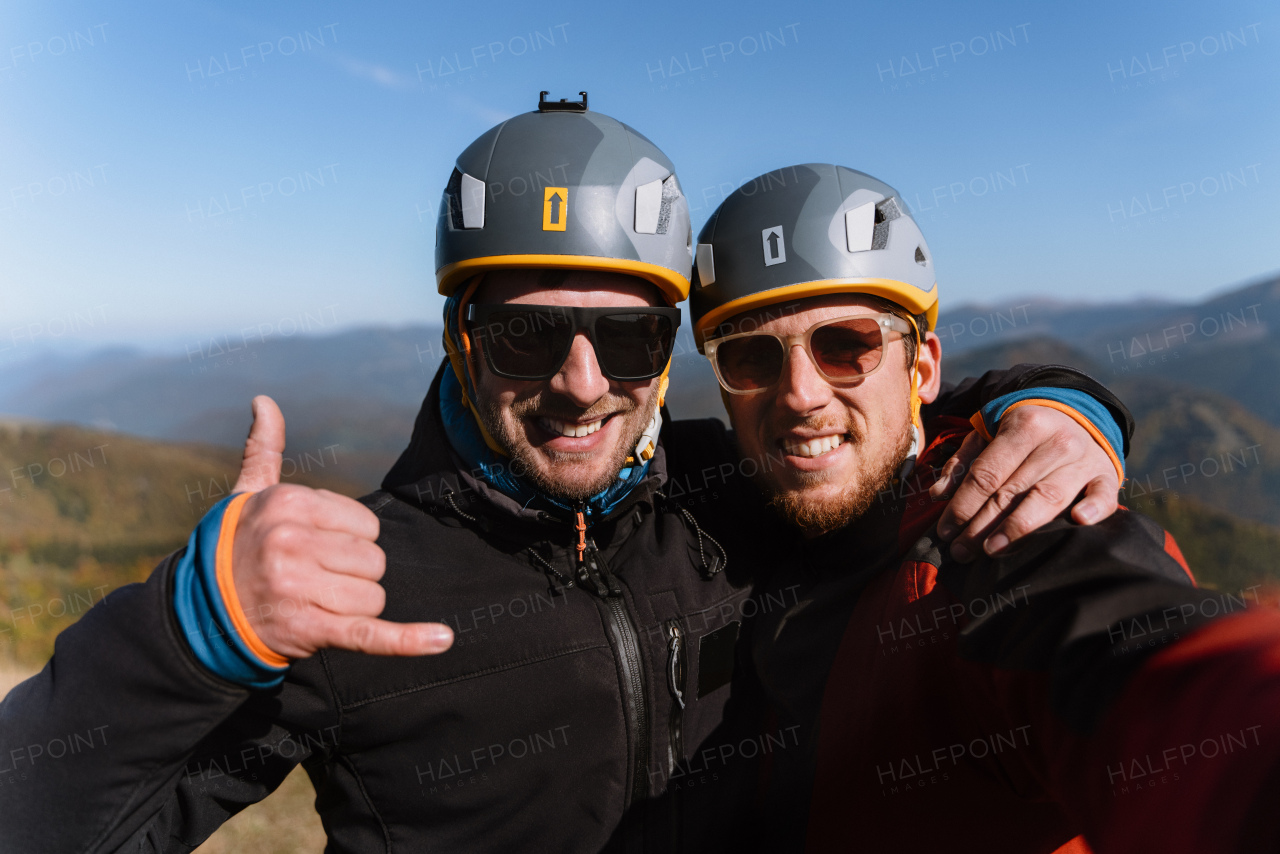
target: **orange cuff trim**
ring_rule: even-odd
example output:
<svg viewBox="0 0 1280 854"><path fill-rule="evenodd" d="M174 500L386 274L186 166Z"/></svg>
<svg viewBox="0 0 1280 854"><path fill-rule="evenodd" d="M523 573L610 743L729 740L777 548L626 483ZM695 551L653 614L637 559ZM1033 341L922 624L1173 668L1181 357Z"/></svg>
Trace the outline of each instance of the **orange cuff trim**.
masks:
<svg viewBox="0 0 1280 854"><path fill-rule="evenodd" d="M973 426L976 432L985 440L989 442L994 438L989 431L986 424L981 411L975 413L970 417L970 422Z"/></svg>
<svg viewBox="0 0 1280 854"><path fill-rule="evenodd" d="M252 629L240 603L234 585L232 573L232 557L234 537L241 511L245 503L254 493L242 493L232 498L224 510L216 551L216 577L220 595L235 629L253 654L257 656L265 666L277 668L289 666L290 660L274 652L265 645Z"/></svg>
<svg viewBox="0 0 1280 854"><path fill-rule="evenodd" d="M1002 412L1002 417L1012 410L1025 405L1035 405L1047 407L1064 413L1081 425L1105 452L1115 468L1120 486L1124 485L1125 480L1123 463L1117 456L1109 441L1087 417L1070 406L1055 400L1033 399L1027 399L1013 403ZM981 415L977 414L976 418L981 419Z"/></svg>

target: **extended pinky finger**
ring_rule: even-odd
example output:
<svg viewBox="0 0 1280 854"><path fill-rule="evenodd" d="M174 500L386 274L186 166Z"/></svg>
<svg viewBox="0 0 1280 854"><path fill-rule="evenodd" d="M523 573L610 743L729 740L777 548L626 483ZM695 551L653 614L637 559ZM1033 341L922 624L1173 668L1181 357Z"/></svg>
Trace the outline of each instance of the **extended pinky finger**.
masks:
<svg viewBox="0 0 1280 854"><path fill-rule="evenodd" d="M447 650L453 643L453 632L447 625L440 623L400 623L364 616L339 616L316 610L314 614L318 624L316 647L335 647L374 655L415 656L441 653Z"/></svg>

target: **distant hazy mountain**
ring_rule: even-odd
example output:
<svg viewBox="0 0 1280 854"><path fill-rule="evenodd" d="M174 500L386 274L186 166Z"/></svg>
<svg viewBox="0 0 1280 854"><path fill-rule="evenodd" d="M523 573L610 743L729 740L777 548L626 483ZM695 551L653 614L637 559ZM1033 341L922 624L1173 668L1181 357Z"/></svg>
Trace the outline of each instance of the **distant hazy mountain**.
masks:
<svg viewBox="0 0 1280 854"><path fill-rule="evenodd" d="M352 479L372 489L407 443L420 404L442 358L439 326L358 329L321 337L297 335L265 341L225 335L190 341L181 353L161 357L121 349L0 362L0 412L166 439L239 446L249 423L249 400L257 393L275 396L286 414L290 447L314 453L336 443L342 447L345 470ZM1169 383L1198 388L1229 399L1275 426L1280 426L1280 345L1268 325L1280 315L1280 279L1273 277L1190 306L1154 301L1084 306L1046 300L1017 300L997 306L962 306L944 311L939 326L947 377L956 378L986 367L1025 361L1073 361L1116 388L1137 407ZM686 322L678 341L667 404L675 417L724 417L719 391L707 361L696 352ZM1152 465L1199 453L1198 447L1152 457ZM1246 491L1235 494L1236 505L1268 494ZM1271 518L1269 510L1253 511L1252 518ZM1218 407L1222 397L1212 397L1205 406Z"/></svg>
<svg viewBox="0 0 1280 854"><path fill-rule="evenodd" d="M1098 379L1107 382L1158 377L1225 394L1275 425L1280 423L1280 341L1273 327L1280 323L1280 277L1274 276L1191 305L1145 302L1097 306L1079 306L1044 300L1021 300L990 307L964 306L943 314L938 325L945 355L951 357L1012 342L1056 339L1088 358Z"/></svg>
<svg viewBox="0 0 1280 854"><path fill-rule="evenodd" d="M353 479L372 489L408 440L413 420L441 358L439 330L428 327L358 329L323 337L297 337L260 341L224 335L191 342L184 353L165 357L116 350L66 359L31 360L20 366L25 382L0 379L0 413L73 423L161 439L204 442L235 447L241 445L250 422L249 402L256 393L273 395L286 415L289 448L315 453L335 443L341 445L344 464Z"/></svg>
<svg viewBox="0 0 1280 854"><path fill-rule="evenodd" d="M243 436L243 425L232 432L216 420L206 421L202 415L227 409L245 413L253 394L265 393L295 404L362 400L415 411L440 359L439 332L425 326L400 329L360 329L322 337L297 336L263 342L223 335L191 342L185 352L166 357L113 351L45 364L28 362L21 367L28 380L23 386L0 384L0 411L121 430L144 436L235 443Z"/></svg>

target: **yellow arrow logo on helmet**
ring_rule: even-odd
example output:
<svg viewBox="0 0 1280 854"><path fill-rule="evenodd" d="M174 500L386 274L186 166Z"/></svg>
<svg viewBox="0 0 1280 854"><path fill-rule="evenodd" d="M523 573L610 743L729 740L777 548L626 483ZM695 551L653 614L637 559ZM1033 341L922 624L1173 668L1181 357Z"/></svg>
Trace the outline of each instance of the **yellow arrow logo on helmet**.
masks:
<svg viewBox="0 0 1280 854"><path fill-rule="evenodd" d="M544 187L544 201L542 227L543 231L566 231L568 203L567 205L568 190L564 187L549 187Z"/></svg>

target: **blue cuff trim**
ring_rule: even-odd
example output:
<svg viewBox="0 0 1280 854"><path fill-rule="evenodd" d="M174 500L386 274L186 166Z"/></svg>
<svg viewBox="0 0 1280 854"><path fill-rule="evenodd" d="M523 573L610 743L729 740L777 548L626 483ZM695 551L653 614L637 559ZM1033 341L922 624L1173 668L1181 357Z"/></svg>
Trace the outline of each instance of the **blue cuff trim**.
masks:
<svg viewBox="0 0 1280 854"><path fill-rule="evenodd" d="M195 656L209 671L226 680L247 688L264 689L275 687L282 682L289 667L270 667L257 657L235 630L218 587L216 575L216 552L224 512L233 495L219 502L202 518L191 535L184 553L176 566L174 576L174 609L182 632Z"/></svg>
<svg viewBox="0 0 1280 854"><path fill-rule="evenodd" d="M1050 387L1035 387L1017 391L998 397L982 407L981 414L989 432L993 435L997 432L1000 419L1009 406L1022 400L1037 399L1051 400L1067 405L1087 418L1108 441L1117 459L1124 465L1123 442L1123 432L1109 410L1094 397L1081 390Z"/></svg>

